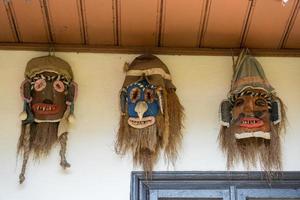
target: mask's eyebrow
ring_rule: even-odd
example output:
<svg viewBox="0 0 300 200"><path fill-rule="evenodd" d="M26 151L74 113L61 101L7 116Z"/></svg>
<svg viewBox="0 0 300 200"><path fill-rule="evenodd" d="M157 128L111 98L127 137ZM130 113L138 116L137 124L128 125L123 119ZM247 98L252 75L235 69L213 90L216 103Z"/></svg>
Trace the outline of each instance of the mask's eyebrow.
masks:
<svg viewBox="0 0 300 200"><path fill-rule="evenodd" d="M129 85L126 87L127 91L130 87L138 87L140 89L144 90L145 86L140 83L133 83Z"/></svg>
<svg viewBox="0 0 300 200"><path fill-rule="evenodd" d="M31 78L31 84L33 85L35 81L40 80L38 79L43 79L47 81L52 81L56 79L56 80L61 81L66 85L69 85L70 83L71 82L67 80L64 75L55 75L51 76L40 74L36 74L35 76Z"/></svg>

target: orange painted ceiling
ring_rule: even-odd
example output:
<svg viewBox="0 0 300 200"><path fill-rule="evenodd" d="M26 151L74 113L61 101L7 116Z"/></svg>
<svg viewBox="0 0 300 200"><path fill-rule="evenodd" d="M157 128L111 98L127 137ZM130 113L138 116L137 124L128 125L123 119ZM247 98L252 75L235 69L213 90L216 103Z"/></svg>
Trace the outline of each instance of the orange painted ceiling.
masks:
<svg viewBox="0 0 300 200"><path fill-rule="evenodd" d="M88 45L131 47L135 46L152 47L206 48L239 48L243 47L269 49L300 49L300 0L290 0L284 7L281 0L0 0L0 44L41 44Z"/></svg>

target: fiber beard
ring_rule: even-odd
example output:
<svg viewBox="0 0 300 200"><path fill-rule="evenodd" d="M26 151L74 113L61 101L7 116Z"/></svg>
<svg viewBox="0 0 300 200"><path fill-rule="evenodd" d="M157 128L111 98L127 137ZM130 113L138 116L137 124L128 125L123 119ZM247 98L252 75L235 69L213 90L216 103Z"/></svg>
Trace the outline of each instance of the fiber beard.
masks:
<svg viewBox="0 0 300 200"><path fill-rule="evenodd" d="M123 155L129 152L132 152L134 164L142 166L147 175L149 173L151 174L153 167L157 160L161 150L164 150L164 154L167 161L174 165L178 155L178 151L181 145L183 123L182 125L183 117L183 108L174 90L170 89L171 90L165 90L163 101L164 114L160 113L155 117L155 124L143 129L138 129L131 127L128 123L128 119L129 117L127 112L120 117L120 125L115 146L116 153Z"/></svg>
<svg viewBox="0 0 300 200"><path fill-rule="evenodd" d="M34 123L22 124L21 131L21 135L19 139L18 148L18 154L23 154L23 162L21 172L19 176L19 183L23 183L25 179L26 166L29 158L30 153L33 152L34 159L39 159L48 155L53 145L54 145L58 140L61 146L60 153L61 160L60 165L65 169L71 166L67 161L65 156L66 152L67 138L67 132L62 133L58 138L58 130L59 122L46 122L38 123L32 122Z"/></svg>
<svg viewBox="0 0 300 200"><path fill-rule="evenodd" d="M282 169L281 158L280 132L280 124L275 125L272 123L270 123L270 140L267 139L254 137L242 139L236 139L235 134L235 129L231 126L227 128L227 127L222 126L219 135L219 140L222 151L227 155L227 168L230 169L240 160L242 161L244 165L248 168L252 167L256 167L258 160L262 169L267 172L274 171L278 171Z"/></svg>
<svg viewBox="0 0 300 200"><path fill-rule="evenodd" d="M154 163L156 163L158 156L163 145L162 140L163 132L165 125L163 117L161 114L155 117L155 123L148 127L140 129L135 128L131 127L128 123L128 118L129 118L128 114L121 116L120 123L120 127L118 132L118 136L116 146L116 151L120 154L124 154L128 151L132 151L134 165L142 165L144 172L151 172L153 168Z"/></svg>
<svg viewBox="0 0 300 200"><path fill-rule="evenodd" d="M21 135L19 139L18 150L19 154L22 150L26 150L34 153L34 158L37 159L44 157L46 157L49 153L53 145L57 142L58 138L57 135L59 122L45 122L39 123L33 122L33 123L25 125L26 124L22 124L21 133ZM29 145L27 142L28 136L29 138ZM27 144L29 147L28 149Z"/></svg>

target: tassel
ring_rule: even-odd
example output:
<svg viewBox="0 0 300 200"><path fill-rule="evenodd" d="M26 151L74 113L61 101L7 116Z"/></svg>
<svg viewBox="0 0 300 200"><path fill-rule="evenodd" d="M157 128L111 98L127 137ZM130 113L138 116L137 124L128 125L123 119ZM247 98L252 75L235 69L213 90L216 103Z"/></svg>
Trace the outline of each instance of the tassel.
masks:
<svg viewBox="0 0 300 200"><path fill-rule="evenodd" d="M19 115L19 119L23 121L24 120L26 120L28 116L27 111L27 104L28 104L25 100L23 106L23 110Z"/></svg>
<svg viewBox="0 0 300 200"><path fill-rule="evenodd" d="M19 119L22 120L22 121L27 119L27 113L24 111L19 114Z"/></svg>
<svg viewBox="0 0 300 200"><path fill-rule="evenodd" d="M76 121L76 119L74 115L74 103L71 103L69 107L70 107L70 110L68 118L68 122L72 124Z"/></svg>
<svg viewBox="0 0 300 200"><path fill-rule="evenodd" d="M60 165L64 168L63 169L69 168L71 165L67 162L66 157L66 152L67 138L68 140L67 136L67 132L63 133L59 138L59 141L61 145L60 155L61 159Z"/></svg>
<svg viewBox="0 0 300 200"><path fill-rule="evenodd" d="M62 134L67 132L68 130L68 118L70 114L70 106L68 106L65 112L63 117L59 123L58 130L58 136L59 138Z"/></svg>
<svg viewBox="0 0 300 200"><path fill-rule="evenodd" d="M27 162L29 157L30 149L30 124L26 124L25 129L25 133L23 141L24 148L23 157L23 162L21 172L19 176L19 183L22 184L25 180L25 174Z"/></svg>
<svg viewBox="0 0 300 200"><path fill-rule="evenodd" d="M70 114L68 118L68 122L72 124L76 121L76 119L74 115L75 114Z"/></svg>

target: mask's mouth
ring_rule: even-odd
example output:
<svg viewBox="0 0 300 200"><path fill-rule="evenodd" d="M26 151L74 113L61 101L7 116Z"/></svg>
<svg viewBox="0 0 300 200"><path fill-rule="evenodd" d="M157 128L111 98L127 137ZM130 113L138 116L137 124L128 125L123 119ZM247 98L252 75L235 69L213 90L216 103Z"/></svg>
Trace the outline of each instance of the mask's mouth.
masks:
<svg viewBox="0 0 300 200"><path fill-rule="evenodd" d="M245 128L249 128L249 129L262 127L264 124L264 123L261 119L257 118L249 117L251 118L241 118L240 121L240 125L238 126Z"/></svg>
<svg viewBox="0 0 300 200"><path fill-rule="evenodd" d="M155 122L155 117L151 116L147 117L143 117L142 119L130 117L128 120L128 124L134 128L136 128L140 129L145 128L154 124Z"/></svg>
<svg viewBox="0 0 300 200"><path fill-rule="evenodd" d="M58 114L59 110L59 106L55 104L47 104L41 103L37 103L32 105L32 109L34 113L42 115L53 115Z"/></svg>

